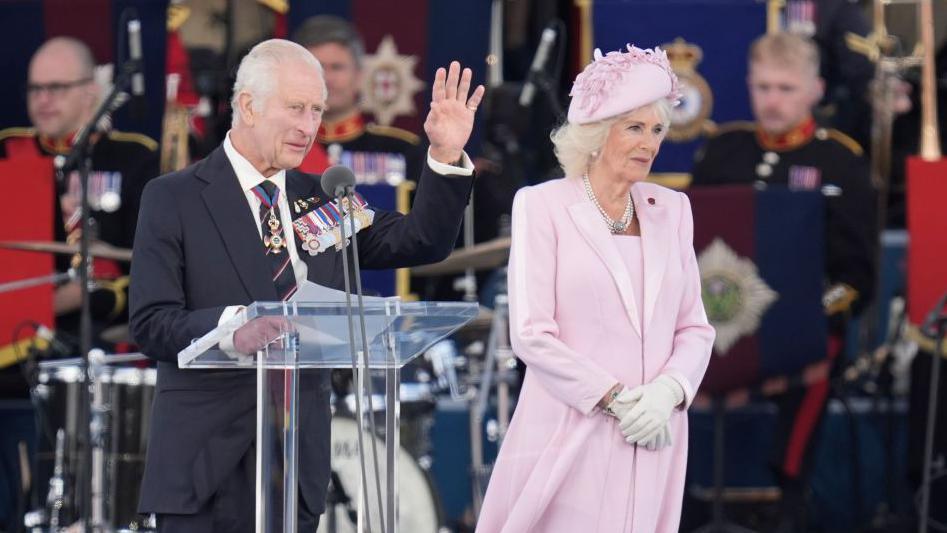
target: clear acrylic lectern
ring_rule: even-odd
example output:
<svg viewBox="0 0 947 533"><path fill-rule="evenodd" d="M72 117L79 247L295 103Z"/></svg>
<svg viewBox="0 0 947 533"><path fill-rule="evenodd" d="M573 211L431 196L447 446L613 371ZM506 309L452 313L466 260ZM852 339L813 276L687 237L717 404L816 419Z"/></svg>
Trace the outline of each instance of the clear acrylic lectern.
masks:
<svg viewBox="0 0 947 533"><path fill-rule="evenodd" d="M352 367L348 312L344 302L256 302L233 319L195 341L178 355L179 367L195 369L255 369L257 374L256 509L256 533L293 532L297 531L299 471L298 457L300 424L299 407L301 378L317 369L343 369ZM398 298L372 299L365 302L365 337L367 341L368 371L381 371L385 378L385 412L384 447L378 454L383 513L379 511L370 444L365 444L365 457L369 488L368 494L371 531L377 532L383 519L385 533L397 533L399 426L399 369L433 344L477 316L477 303L451 302L403 302ZM255 357L242 355L227 347L233 332L246 325L258 331L265 346ZM353 321L359 374L366 370L362 351L360 321L356 315ZM364 490L359 490L359 530L363 526ZM367 433L362 442L370 443ZM359 384L366 380L354 379Z"/></svg>

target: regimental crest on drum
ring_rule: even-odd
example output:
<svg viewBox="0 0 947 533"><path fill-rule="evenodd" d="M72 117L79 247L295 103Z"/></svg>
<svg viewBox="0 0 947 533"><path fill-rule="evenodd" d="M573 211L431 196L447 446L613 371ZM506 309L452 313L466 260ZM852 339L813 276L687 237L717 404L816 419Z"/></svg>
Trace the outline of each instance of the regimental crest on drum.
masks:
<svg viewBox="0 0 947 533"><path fill-rule="evenodd" d="M363 111L374 115L376 122L382 125L390 125L398 115L415 115L417 111L414 102L414 95L425 86L415 75L414 71L418 60L417 56L399 54L392 35L386 35L382 40L375 54L364 57L364 72L361 107Z"/></svg>
<svg viewBox="0 0 947 533"><path fill-rule="evenodd" d="M713 94L705 79L697 72L696 68L703 58L702 48L679 37L671 43L666 43L661 46L666 52L672 68L680 81L682 96L680 104L672 109L670 129L667 138L675 142L683 142L695 139L706 129L713 105Z"/></svg>
<svg viewBox="0 0 947 533"><path fill-rule="evenodd" d="M716 328L716 337L714 346L718 355L724 356L741 337L755 333L765 312L778 298L778 293L771 289L759 275L757 267L750 259L741 257L718 236L701 252L698 262L702 286L702 298L709 321Z"/></svg>

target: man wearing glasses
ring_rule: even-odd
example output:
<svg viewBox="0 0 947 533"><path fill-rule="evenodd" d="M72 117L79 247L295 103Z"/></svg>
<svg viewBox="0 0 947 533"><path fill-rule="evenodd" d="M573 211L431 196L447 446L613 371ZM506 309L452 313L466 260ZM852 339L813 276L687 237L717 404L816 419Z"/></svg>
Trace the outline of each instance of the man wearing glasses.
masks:
<svg viewBox="0 0 947 533"><path fill-rule="evenodd" d="M51 158L69 152L79 132L94 115L100 96L100 88L93 78L95 63L91 50L81 41L68 37L55 37L45 42L31 58L25 93L32 128L11 128L0 131L0 158L35 157L39 155ZM144 135L114 131L102 131L93 134L89 183L93 239L121 248L131 248L136 224L140 198L145 182L159 173L159 156L156 142ZM124 320L128 266L96 258L93 271L99 288L92 293L91 304L95 325L100 328ZM54 240L64 242L78 242L81 219L78 211L80 196L77 172L68 172L63 181L55 183L54 214ZM80 292L78 282L69 282L56 289L54 301L58 330L77 333ZM70 267L71 257L57 257L56 269L63 272ZM29 225L30 221L17 220L17 224Z"/></svg>

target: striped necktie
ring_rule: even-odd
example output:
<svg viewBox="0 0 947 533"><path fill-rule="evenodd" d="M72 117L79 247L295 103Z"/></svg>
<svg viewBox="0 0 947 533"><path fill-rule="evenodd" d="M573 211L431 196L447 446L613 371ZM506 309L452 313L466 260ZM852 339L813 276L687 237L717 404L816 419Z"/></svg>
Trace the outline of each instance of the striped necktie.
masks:
<svg viewBox="0 0 947 533"><path fill-rule="evenodd" d="M280 191L277 185L270 180L266 180L252 190L261 202L259 215L263 239L264 250L271 263L273 274L272 278L279 300L288 300L297 290L296 276L291 263L291 256L287 248L290 244L285 235L278 203Z"/></svg>

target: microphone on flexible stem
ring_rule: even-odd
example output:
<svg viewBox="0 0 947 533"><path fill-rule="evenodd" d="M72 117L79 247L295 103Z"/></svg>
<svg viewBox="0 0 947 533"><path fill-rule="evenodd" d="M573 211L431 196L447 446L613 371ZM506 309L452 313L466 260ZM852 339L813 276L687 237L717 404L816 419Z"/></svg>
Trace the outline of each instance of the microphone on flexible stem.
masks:
<svg viewBox="0 0 947 533"><path fill-rule="evenodd" d="M385 532L385 516L381 490L380 473L376 440L374 436L378 434L375 427L374 410L372 403L373 389L369 364L369 345L367 340L364 308L360 275L359 261L354 212L355 205L353 192L356 181L355 176L351 169L341 165L333 165L323 172L320 183L323 190L333 198L337 199L338 210L341 215L340 226L340 235L342 246L343 273L353 378L358 385L364 380L367 389L368 413L375 484L378 501L380 531ZM366 521L370 533L372 523L369 511L369 503L368 481L365 464L362 424L364 418L361 400L363 392L361 386L357 386L355 396L359 451ZM347 247L351 242L352 270L355 280L357 302L356 306L360 329L360 337L356 337L352 307L350 274ZM356 343L361 343L364 371L359 375L358 369ZM347 206L341 200L347 199Z"/></svg>
<svg viewBox="0 0 947 533"><path fill-rule="evenodd" d="M321 185L324 191L333 198L337 198L346 196L348 190L354 187L356 182L355 176L351 169L340 165L336 165L330 167L324 171L321 177Z"/></svg>
<svg viewBox="0 0 947 533"><path fill-rule="evenodd" d="M136 71L132 77L131 87L133 96L143 96L145 91L144 80L142 72L142 65L141 22L137 18L129 21L127 26L128 30L130 59L136 63L135 68Z"/></svg>
<svg viewBox="0 0 947 533"><path fill-rule="evenodd" d="M542 74L549 57L550 51L556 39L556 31L554 27L550 26L543 30L537 50L532 62L527 78L519 98L519 104L524 107L529 106L532 102L536 89L536 78Z"/></svg>

